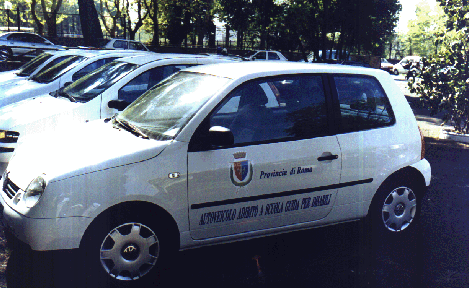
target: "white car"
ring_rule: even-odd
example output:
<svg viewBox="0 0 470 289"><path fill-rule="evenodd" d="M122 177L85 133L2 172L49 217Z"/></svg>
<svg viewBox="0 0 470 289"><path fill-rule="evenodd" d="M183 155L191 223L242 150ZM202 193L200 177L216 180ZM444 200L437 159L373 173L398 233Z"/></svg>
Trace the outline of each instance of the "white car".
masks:
<svg viewBox="0 0 470 289"><path fill-rule="evenodd" d="M2 55L10 58L16 56L28 56L37 55L37 51L64 49L62 46L55 45L50 41L37 34L25 32L8 32L0 35L0 51L3 51Z"/></svg>
<svg viewBox="0 0 470 289"><path fill-rule="evenodd" d="M259 61L272 60L287 61L287 58L282 55L283 54L278 51L274 51L258 50L252 55L248 57L248 60L253 61Z"/></svg>
<svg viewBox="0 0 470 289"><path fill-rule="evenodd" d="M104 48L111 49L119 49L128 50L126 49L132 50L149 51L149 49L142 43L138 41L122 39L111 39L104 47Z"/></svg>
<svg viewBox="0 0 470 289"><path fill-rule="evenodd" d="M0 108L9 104L17 102L21 100L56 91L61 88L84 76L88 73L115 59L130 55L137 52L108 50L77 50L69 51L70 55L60 62L47 69L35 74L30 78L4 84L0 86ZM144 53L153 54L150 52L138 52Z"/></svg>
<svg viewBox="0 0 470 289"><path fill-rule="evenodd" d="M367 216L373 230L378 230L384 238L403 236L417 224L422 199L431 178L431 168L424 156L424 143L411 108L389 74L380 70L334 65L321 65L301 63L244 62L201 66L182 70L145 93L111 120L99 120L60 134L45 134L20 146L2 177L3 189L0 194L4 220L10 233L36 251L78 249L86 260L87 280L107 279L132 286L134 281L156 278L153 274L173 251L187 249L361 219Z"/></svg>
<svg viewBox="0 0 470 289"><path fill-rule="evenodd" d="M14 70L0 72L0 85L26 79L33 76L37 73L44 71L59 63L60 62L72 57L78 50L70 50L47 51L32 59L19 68Z"/></svg>
<svg viewBox="0 0 470 289"><path fill-rule="evenodd" d="M403 74L407 74L410 68L415 64L420 62L421 61L421 57L417 56L408 56L404 58L399 62L394 65L393 66L393 73L396 75Z"/></svg>
<svg viewBox="0 0 470 289"><path fill-rule="evenodd" d="M83 77L63 89L56 92L27 99L0 108L0 175L6 166L16 147L25 139L32 135L63 128L68 129L72 124L83 123L102 118L108 118L122 110L146 91L165 78L181 69L196 65L227 62L231 60L209 57L180 54L159 54L153 53L141 56L137 56L118 59L90 73L87 77Z"/></svg>

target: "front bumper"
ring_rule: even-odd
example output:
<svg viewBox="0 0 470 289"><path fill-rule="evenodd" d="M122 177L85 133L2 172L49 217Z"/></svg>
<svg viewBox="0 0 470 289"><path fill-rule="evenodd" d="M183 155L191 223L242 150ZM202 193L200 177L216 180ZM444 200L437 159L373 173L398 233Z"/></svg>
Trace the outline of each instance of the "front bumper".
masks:
<svg viewBox="0 0 470 289"><path fill-rule="evenodd" d="M91 218L79 217L53 218L51 219L39 219L29 218L20 214L11 208L4 200L2 195L0 198L1 204L0 210L2 210L0 218L5 232L11 236L10 238L16 243L15 238L28 246L33 250L40 251L44 251L79 248L80 242L85 230L91 222Z"/></svg>

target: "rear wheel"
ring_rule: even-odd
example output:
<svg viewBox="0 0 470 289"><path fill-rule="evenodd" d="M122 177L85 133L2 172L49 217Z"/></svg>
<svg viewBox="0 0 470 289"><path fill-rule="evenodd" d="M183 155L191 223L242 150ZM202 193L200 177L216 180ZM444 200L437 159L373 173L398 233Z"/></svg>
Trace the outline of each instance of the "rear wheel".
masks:
<svg viewBox="0 0 470 289"><path fill-rule="evenodd" d="M410 180L405 176L395 176L385 182L378 190L371 204L368 219L373 231L382 235L397 236L409 233L413 231L418 222L420 216L422 189L414 181Z"/></svg>

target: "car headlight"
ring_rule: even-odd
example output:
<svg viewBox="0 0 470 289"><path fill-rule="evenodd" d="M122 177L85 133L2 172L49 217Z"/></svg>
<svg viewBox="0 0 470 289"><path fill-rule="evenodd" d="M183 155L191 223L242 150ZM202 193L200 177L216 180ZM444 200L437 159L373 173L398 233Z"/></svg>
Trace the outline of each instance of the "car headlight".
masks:
<svg viewBox="0 0 470 289"><path fill-rule="evenodd" d="M14 143L18 142L19 133L14 131L10 131L0 130L0 143Z"/></svg>
<svg viewBox="0 0 470 289"><path fill-rule="evenodd" d="M43 177L39 176L38 176L29 184L25 192L23 199L25 203L26 206L30 208L37 204L42 195L43 194L46 187L46 182Z"/></svg>

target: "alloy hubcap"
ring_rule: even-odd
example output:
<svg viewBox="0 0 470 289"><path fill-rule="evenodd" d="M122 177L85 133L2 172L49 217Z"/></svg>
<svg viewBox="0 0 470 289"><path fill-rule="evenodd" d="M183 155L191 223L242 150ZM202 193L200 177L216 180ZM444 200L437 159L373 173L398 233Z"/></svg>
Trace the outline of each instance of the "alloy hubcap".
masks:
<svg viewBox="0 0 470 289"><path fill-rule="evenodd" d="M388 230L395 232L401 231L408 227L411 223L416 213L416 209L417 203L416 196L413 191L409 188L405 187L400 187L393 190L386 198L382 208L382 219L385 226Z"/></svg>
<svg viewBox="0 0 470 289"><path fill-rule="evenodd" d="M136 223L126 223L115 228L107 235L102 244L100 250L100 260L103 267L110 276L119 280L135 280L140 278L149 272L155 265L158 259L160 250L159 241L155 233L148 227L142 224Z"/></svg>

